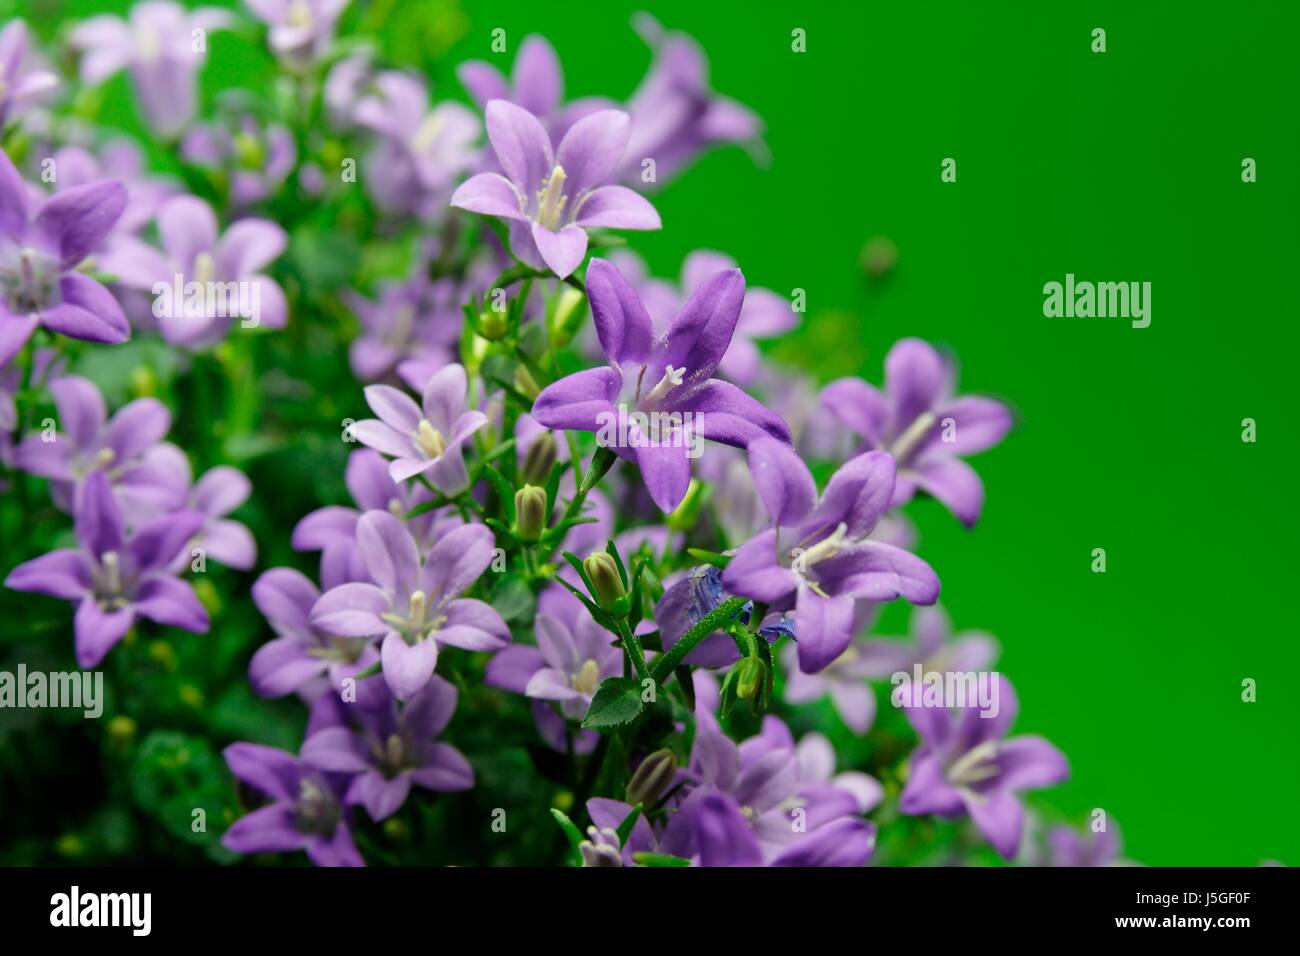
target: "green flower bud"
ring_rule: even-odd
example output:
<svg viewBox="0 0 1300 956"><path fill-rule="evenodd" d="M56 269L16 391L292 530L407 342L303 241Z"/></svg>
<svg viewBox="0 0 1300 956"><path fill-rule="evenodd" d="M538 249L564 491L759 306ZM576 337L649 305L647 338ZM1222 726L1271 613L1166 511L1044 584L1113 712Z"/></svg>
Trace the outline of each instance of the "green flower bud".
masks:
<svg viewBox="0 0 1300 956"><path fill-rule="evenodd" d="M647 809L655 805L674 779L677 769L677 758L671 749L663 748L647 756L638 767L626 786L625 793L625 802L634 806L638 804Z"/></svg>
<svg viewBox="0 0 1300 956"><path fill-rule="evenodd" d="M516 367L514 383L517 390L530 400L535 400L541 391L534 378L525 365L521 364Z"/></svg>
<svg viewBox="0 0 1300 956"><path fill-rule="evenodd" d="M498 341L506 335L509 329L509 322L506 314L492 309L487 309L480 313L478 318L477 329L478 334L489 341Z"/></svg>
<svg viewBox="0 0 1300 956"><path fill-rule="evenodd" d="M521 478L531 484L544 485L548 478L557 459L558 444L553 432L545 430L528 447L521 469Z"/></svg>
<svg viewBox="0 0 1300 956"><path fill-rule="evenodd" d="M584 316L585 295L571 286L564 285L557 299L548 327L551 343L557 348L563 348L570 344Z"/></svg>
<svg viewBox="0 0 1300 956"><path fill-rule="evenodd" d="M603 609L612 613L618 613L618 609L627 605L626 592L614 558L606 552L593 552L583 562L583 567L591 583L597 604Z"/></svg>
<svg viewBox="0 0 1300 956"><path fill-rule="evenodd" d="M765 683L766 676L764 663L758 658L751 656L746 658L737 664L737 686L736 691L739 698L753 701Z"/></svg>
<svg viewBox="0 0 1300 956"><path fill-rule="evenodd" d="M547 505L547 495L544 489L531 484L526 484L515 493L515 534L521 541L536 542L548 524Z"/></svg>

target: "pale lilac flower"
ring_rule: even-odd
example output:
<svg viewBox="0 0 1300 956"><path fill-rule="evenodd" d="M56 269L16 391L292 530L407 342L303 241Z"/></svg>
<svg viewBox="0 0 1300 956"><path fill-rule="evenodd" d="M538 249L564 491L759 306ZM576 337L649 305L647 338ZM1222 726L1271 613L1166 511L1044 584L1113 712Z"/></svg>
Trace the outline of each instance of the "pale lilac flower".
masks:
<svg viewBox="0 0 1300 956"><path fill-rule="evenodd" d="M893 494L894 460L884 452L868 452L849 461L832 476L819 502L812 474L789 446L766 438L750 444L749 461L754 481L774 526L740 547L724 571L722 581L729 591L765 602L774 609L794 607L800 669L812 673L823 669L843 653L851 641L855 600L886 601L903 597L915 604L933 604L939 593L939 579L926 562L903 549L869 538Z"/></svg>
<svg viewBox="0 0 1300 956"><path fill-rule="evenodd" d="M191 546L203 549L207 556L228 567L248 571L256 564L257 550L256 543L249 529L244 524L226 517L248 500L252 490L251 482L241 471L229 466L217 466L202 475L190 491L187 507L203 515L203 522Z"/></svg>
<svg viewBox="0 0 1300 956"><path fill-rule="evenodd" d="M320 598L320 592L312 582L298 571L288 568L273 568L260 576L251 589L253 601L278 636L255 651L249 666L249 681L256 692L263 697L277 697L296 692L308 693L323 689L320 685L337 689L345 678L352 678L378 660L378 654L367 637L340 637L313 625L310 619L311 610Z"/></svg>
<svg viewBox="0 0 1300 956"><path fill-rule="evenodd" d="M355 437L364 444L392 458L389 469L392 479L400 484L418 475L427 475L429 482L451 498L468 488L469 479L462 448L488 420L482 412L466 409L468 381L464 368L457 363L445 367L428 380L419 406L402 391L387 385L370 385L365 390L366 401L379 418L357 421L351 428Z"/></svg>
<svg viewBox="0 0 1300 956"><path fill-rule="evenodd" d="M302 761L326 771L356 774L345 795L346 805L364 804L373 821L383 821L403 805L413 784L434 791L450 792L472 789L475 778L470 764L456 748L436 740L449 722L457 703L457 690L449 682L435 675L399 709L391 697L379 704L358 705L354 709L358 731L341 726L321 729L307 737L301 751Z"/></svg>
<svg viewBox="0 0 1300 956"><path fill-rule="evenodd" d="M45 98L58 87L58 77L29 55L28 30L24 20L16 19L9 22L0 32L0 127L17 118L29 107Z"/></svg>
<svg viewBox="0 0 1300 956"><path fill-rule="evenodd" d="M0 364L8 361L23 347L38 326L74 338L114 345L129 338L129 324L114 296L101 284L77 268L113 228L126 205L126 189L118 182L102 181L62 191L34 209L31 194L7 154L0 149Z"/></svg>
<svg viewBox="0 0 1300 956"><path fill-rule="evenodd" d="M884 800L884 788L880 782L868 774L856 771L846 771L836 772L836 758L834 748L826 736L818 732L811 732L804 735L795 745L799 771L799 780L806 790L819 787L831 787L852 794L856 800L858 813L868 813ZM789 733L783 724L778 729Z"/></svg>
<svg viewBox="0 0 1300 956"><path fill-rule="evenodd" d="M184 511L161 517L129 532L106 475L96 471L85 480L76 506L75 527L80 549L54 551L15 567L5 580L6 587L76 602L74 625L77 660L81 668L95 667L141 616L162 624L200 633L208 631L209 617L189 584L176 578L167 570L203 521L197 512Z"/></svg>
<svg viewBox="0 0 1300 956"><path fill-rule="evenodd" d="M531 414L546 427L601 432L614 423L627 425L627 442L617 441L612 448L619 456L637 463L655 505L670 513L683 499L690 483L692 446L702 438L742 447L759 438L772 436L789 443L786 424L735 385L711 377L728 347L744 300L744 280L738 269L720 273L696 290L663 337L656 337L647 311L618 270L605 260L593 259L587 272L587 290L597 331L609 365L575 373L543 389ZM633 413L656 413L666 427L645 434Z"/></svg>
<svg viewBox="0 0 1300 956"><path fill-rule="evenodd" d="M452 362L456 354L463 322L462 293L456 281L450 278L430 280L422 267L405 280L392 280L380 283L377 298L372 301L349 291L345 300L361 321L362 333L349 347L350 365L357 378L364 382L376 382L390 375L404 362L415 360L430 363L436 370ZM428 374L420 382L428 382Z"/></svg>
<svg viewBox="0 0 1300 956"><path fill-rule="evenodd" d="M750 287L747 291L730 346L717 367L724 377L746 387L754 385L762 366L762 357L754 340L774 337L789 331L798 323L789 299L767 289ZM688 297L714 275L737 267L735 261L723 253L701 250L690 253L683 263L679 288L666 281L646 277L644 264L636 254L628 250L616 250L610 258L630 282L646 307L656 331L665 330Z"/></svg>
<svg viewBox="0 0 1300 956"><path fill-rule="evenodd" d="M1050 852L1048 865L1056 867L1090 867L1123 866L1128 862L1120 857L1121 845L1120 833L1114 823L1108 821L1105 829L1100 831L1088 830L1085 834L1067 826L1055 826L1050 828L1047 835L1047 842Z"/></svg>
<svg viewBox="0 0 1300 956"><path fill-rule="evenodd" d="M108 14L91 17L71 30L70 44L81 53L80 76L83 82L95 86L124 68L129 71L137 101L151 130L168 140L177 136L194 115L197 97L197 74L207 57L207 31L229 27L235 21L228 12L208 6L191 11L170 0L149 0L132 5L128 21Z"/></svg>
<svg viewBox="0 0 1300 956"><path fill-rule="evenodd" d="M763 124L752 111L731 99L716 94L710 89L707 60L697 41L683 33L664 30L650 14L640 14L633 23L656 54L650 70L626 105L631 119L631 133L624 162L619 169L619 178L626 182L650 183L666 181L704 150L716 144L757 141ZM654 179L647 178L645 160L654 160Z"/></svg>
<svg viewBox="0 0 1300 956"><path fill-rule="evenodd" d="M955 374L953 364L925 341L905 338L892 348L885 360L885 387L883 392L857 378L845 378L829 384L822 392L822 404L861 440L859 450L881 449L892 453L898 465L898 479L891 505L896 507L912 499L919 488L939 500L968 527L978 520L985 493L978 474L962 458L997 445L1013 425L1011 411L1003 402L980 396L952 397Z"/></svg>
<svg viewBox="0 0 1300 956"><path fill-rule="evenodd" d="M135 234L152 222L163 202L179 191L175 183L149 175L146 169L143 154L138 145L131 140L120 138L105 143L96 154L80 146L65 146L56 151L53 156L57 172L56 189L60 192L106 179L120 181L126 189L127 200L122 214L105 238L104 243L111 243L117 234Z"/></svg>
<svg viewBox="0 0 1300 956"><path fill-rule="evenodd" d="M51 481L51 497L60 508L71 511L78 487L91 473L100 472L114 485L130 522L183 507L190 476L188 461L179 450L162 442L171 424L170 411L154 398L139 398L123 406L109 419L102 395L92 381L76 376L63 376L48 383L58 414L58 428L51 436L42 431L26 436L15 450L15 464L23 470Z"/></svg>
<svg viewBox="0 0 1300 956"><path fill-rule="evenodd" d="M480 173L461 185L452 196L452 205L474 212L503 218L510 222L510 248L516 257L537 269L548 268L562 279L578 269L586 256L588 242L587 229L598 227L641 230L660 229L661 219L652 205L636 192L623 186L604 185L627 149L628 115L618 110L602 110L583 117L568 130L553 151L551 138L536 115L505 100L492 100L486 108L487 133L505 175L491 172Z"/></svg>
<svg viewBox="0 0 1300 956"><path fill-rule="evenodd" d="M481 125L477 115L461 104L445 101L430 109L428 92L423 79L390 70L375 76L372 95L362 96L351 112L356 123L380 135L377 144L364 163L362 177L369 195L383 210L431 217L445 202L445 193L473 163Z"/></svg>
<svg viewBox="0 0 1300 956"><path fill-rule="evenodd" d="M157 215L162 251L134 238L123 237L103 265L125 286L154 293L154 311L163 337L171 344L197 349L222 342L236 319L245 327L283 328L288 320L287 300L279 283L259 271L278 257L287 246L287 235L282 227L268 219L248 218L237 220L221 233L212 207L194 196L177 196L165 202Z"/></svg>
<svg viewBox="0 0 1300 956"><path fill-rule="evenodd" d="M515 645L495 655L488 668L486 683L515 690L518 685L517 677L529 672L520 692L530 698L557 702L563 715L570 720L579 720L585 716L595 693L606 678L622 674L623 655L608 632L588 615L579 618L572 627L563 619L540 613L535 618L536 648Z"/></svg>
<svg viewBox="0 0 1300 956"><path fill-rule="evenodd" d="M270 798L271 802L236 820L222 837L222 845L232 852L247 854L304 851L318 866L365 866L364 862L351 837L347 810L343 807L342 798L348 777L323 773L283 750L249 743L238 743L225 748L223 755L233 775L242 782Z"/></svg>
<svg viewBox="0 0 1300 956"><path fill-rule="evenodd" d="M1009 682L999 675L997 715L982 716L978 704L956 709L906 705L906 715L921 737L921 745L912 757L908 779L900 798L900 809L910 815L935 814L949 819L968 815L998 853L1008 860L1016 856L1023 827L1023 808L1018 792L1058 784L1069 776L1069 766L1063 754L1044 738L1033 735L1004 739L1018 712L1018 700Z"/></svg>
<svg viewBox="0 0 1300 956"><path fill-rule="evenodd" d="M923 673L975 672L983 670L993 663L999 652L998 642L992 635L982 631L969 631L953 634L950 616L941 606L914 608L910 623L910 637L905 639L886 637L865 639L858 642L859 656L871 670L870 677L886 679L899 672L913 673L915 665L921 665Z"/></svg>
<svg viewBox="0 0 1300 956"><path fill-rule="evenodd" d="M436 665L439 643L477 651L502 649L510 640L510 632L496 609L480 601L460 597L481 575L492 561L494 541L491 531L483 525L465 525L448 532L423 558L408 528L389 512L369 511L357 523L357 543L373 583L345 583L326 592L312 609L311 624L337 636L383 636L381 655L384 677L395 696L406 701L426 685Z"/></svg>
<svg viewBox="0 0 1300 956"><path fill-rule="evenodd" d="M271 48L285 63L297 69L303 69L320 59L329 49L333 42L337 21L350 0L246 0L249 10L270 27L268 41Z"/></svg>

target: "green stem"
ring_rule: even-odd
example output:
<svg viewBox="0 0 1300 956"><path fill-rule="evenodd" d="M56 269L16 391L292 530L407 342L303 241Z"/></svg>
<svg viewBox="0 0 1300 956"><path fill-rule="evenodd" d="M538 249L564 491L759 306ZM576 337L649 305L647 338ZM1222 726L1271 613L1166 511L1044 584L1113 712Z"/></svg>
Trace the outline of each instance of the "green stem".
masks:
<svg viewBox="0 0 1300 956"><path fill-rule="evenodd" d="M652 678L651 672L646 662L643 649L639 637L632 632L625 618L617 618L616 623L624 648L630 659L638 679L642 681Z"/></svg>
<svg viewBox="0 0 1300 956"><path fill-rule="evenodd" d="M739 612L746 602L745 598L733 597L728 599L702 618L691 628L665 653L656 659L652 668L651 677L658 683L662 683L685 657L708 636L724 626Z"/></svg>

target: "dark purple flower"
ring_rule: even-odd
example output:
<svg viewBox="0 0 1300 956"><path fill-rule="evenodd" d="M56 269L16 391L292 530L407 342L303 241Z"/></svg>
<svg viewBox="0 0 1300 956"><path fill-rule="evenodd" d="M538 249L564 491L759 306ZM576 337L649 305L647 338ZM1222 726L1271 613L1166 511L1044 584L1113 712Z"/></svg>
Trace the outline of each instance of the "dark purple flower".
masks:
<svg viewBox="0 0 1300 956"><path fill-rule="evenodd" d="M664 650L669 650L690 628L731 596L722 585L721 570L712 566L702 566L690 570L669 583L655 608L654 621L660 632ZM706 638L684 658L684 663L704 667L717 668L729 666L740 658L734 640L719 630ZM773 612L766 616L758 633L770 643L782 637L795 637L793 619L781 612ZM747 622L752 609L752 602L742 606L741 620Z"/></svg>
<svg viewBox="0 0 1300 956"><path fill-rule="evenodd" d="M208 631L209 617L189 584L174 577L167 569L202 524L203 518L198 512L184 511L158 518L129 533L121 509L115 499L107 476L97 470L84 481L76 508L75 527L80 549L54 551L13 568L4 583L8 588L74 601L77 605L74 626L78 664L84 668L95 667L131 627L138 615L162 624L200 633Z"/></svg>
<svg viewBox="0 0 1300 956"><path fill-rule="evenodd" d="M384 677L395 696L406 701L426 685L436 666L439 643L471 650L499 650L510 642L510 631L496 610L481 601L459 597L483 574L492 560L494 543L492 532L483 525L464 525L449 532L423 557L409 529L389 512L369 511L357 523L357 544L373 583L351 582L328 590L312 609L311 624L327 633L351 637L383 636L381 655Z"/></svg>
<svg viewBox="0 0 1300 956"><path fill-rule="evenodd" d="M463 447L488 420L481 411L466 409L468 382L464 367L452 363L434 374L425 387L420 406L400 390L386 385L370 385L365 390L366 401L379 418L358 421L352 427L353 435L364 444L394 459L388 467L394 482L404 482L418 475L427 475L429 482L450 498L468 488L469 478L463 456Z"/></svg>
<svg viewBox="0 0 1300 956"><path fill-rule="evenodd" d="M26 23L19 18L9 22L0 32L0 125L7 124L19 116L29 107L47 96L59 85L57 76L29 57L28 34Z"/></svg>
<svg viewBox="0 0 1300 956"><path fill-rule="evenodd" d="M939 597L939 580L928 564L906 550L869 538L893 494L894 460L884 452L868 452L847 462L831 477L819 502L813 475L790 447L774 440L763 439L750 443L749 462L755 484L774 525L738 549L721 578L728 591L761 601L778 610L794 606L800 669L811 673L821 670L841 655L851 641L855 600L886 601L903 597L916 604L931 604Z"/></svg>
<svg viewBox="0 0 1300 956"><path fill-rule="evenodd" d="M123 69L129 70L138 103L150 128L159 136L170 139L179 134L194 114L197 97L196 74L207 58L206 31L229 27L235 20L228 12L208 6L191 11L170 0L149 0L132 5L128 21L108 14L91 17L71 30L70 44L80 52L80 77L85 84L96 85Z"/></svg>
<svg viewBox="0 0 1300 956"><path fill-rule="evenodd" d="M435 791L462 791L474 787L474 772L465 757L451 745L435 740L446 727L457 705L457 690L449 682L435 675L400 708L390 696L374 705L367 701L352 708L359 729L337 726L317 730L306 739L301 750L302 761L326 771L355 774L344 799L348 805L363 804L374 821L382 821L398 810L406 799L413 784Z"/></svg>
<svg viewBox="0 0 1300 956"><path fill-rule="evenodd" d="M906 706L906 715L921 736L921 745L912 757L909 775L900 799L900 809L910 815L932 814L952 818L968 815L1000 855L1009 860L1017 854L1023 827L1023 807L1018 795L1020 791L1050 786L1067 779L1070 770L1064 754L1042 737L1031 735L1003 739L1018 713L1018 701L1008 680L998 675L997 712L984 717L979 706L956 708Z"/></svg>
<svg viewBox="0 0 1300 956"><path fill-rule="evenodd" d="M532 415L546 427L601 432L615 429L616 438L602 442L624 458L636 461L655 505L670 513L686 494L699 438L742 447L761 437L774 436L788 443L790 438L786 424L738 387L712 377L731 340L744 298L745 282L738 269L717 274L695 291L662 338L656 336L645 308L618 270L603 259L593 259L587 271L587 290L600 342L609 365L572 374L545 388L536 400Z"/></svg>
<svg viewBox="0 0 1300 956"><path fill-rule="evenodd" d="M961 458L985 450L1000 442L1012 425L1011 410L1000 401L980 396L952 397L954 370L952 363L927 343L918 339L903 339L892 348L885 360L885 387L883 392L859 379L847 378L831 383L822 392L822 404L861 440L860 450L878 449L890 452L897 462L898 476L891 507L911 501L918 488L937 498L968 527L977 522L985 495L978 474Z"/></svg>
<svg viewBox="0 0 1300 956"><path fill-rule="evenodd" d="M129 337L129 324L117 301L103 285L76 268L110 232L125 207L127 195L122 183L102 181L65 190L32 210L30 192L6 153L0 150L0 364L8 361L23 347L38 325L73 338L116 345Z"/></svg>
<svg viewBox="0 0 1300 956"><path fill-rule="evenodd" d="M602 110L583 117L566 132L554 152L548 132L531 112L504 100L492 100L485 109L488 135L505 176L490 172L478 174L460 186L451 198L452 205L474 212L504 218L510 222L510 247L519 259L536 268L549 268L562 279L578 268L587 254L587 229L598 227L641 230L661 228L660 216L651 204L634 191L622 186L604 185L627 149L628 115L618 110Z"/></svg>
<svg viewBox="0 0 1300 956"><path fill-rule="evenodd" d="M223 836L222 845L230 851L245 854L305 851L318 866L364 866L364 862L352 839L342 798L343 788L347 778L321 772L283 750L249 743L237 743L226 748L223 754L231 771L240 781L270 798L271 802L235 821Z"/></svg>

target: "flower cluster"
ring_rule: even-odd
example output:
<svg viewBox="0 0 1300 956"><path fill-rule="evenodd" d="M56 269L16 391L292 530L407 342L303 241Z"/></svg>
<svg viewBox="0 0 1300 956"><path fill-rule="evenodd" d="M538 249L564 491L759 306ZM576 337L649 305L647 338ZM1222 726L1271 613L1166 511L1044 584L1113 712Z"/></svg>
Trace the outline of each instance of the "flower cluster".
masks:
<svg viewBox="0 0 1300 956"><path fill-rule="evenodd" d="M1014 424L1006 403L955 392L954 362L930 343L904 338L887 355L881 387L853 377L826 385L769 359L761 343L795 331L801 316L783 294L754 286L725 252L694 250L673 281L651 277L627 234L664 227L653 196L706 150L729 143L761 147L758 116L710 87L701 47L643 15L636 25L654 53L649 73L628 99L565 100L559 58L543 37L521 42L510 75L480 60L458 70L471 108L347 34L354 14L345 0L249 0L275 80L268 96L227 90L206 110L197 79L221 30L250 28L247 16L150 0L120 17L94 16L66 34L80 82L95 87L124 70L142 121L167 150L169 174L151 172L136 145L100 130L74 137L39 111L60 80L31 57L22 23L0 33L0 117L7 129L0 169L0 465L24 493L39 478L76 538L11 568L5 587L71 602L77 664L91 669L131 633L239 632L231 654L252 691L236 708L294 695L309 711L300 743L246 726L222 739L230 799L215 856L305 852L320 866L402 858L414 828L431 854L452 828L424 811L500 783L515 756L542 814L534 861L588 865L847 866L910 860L876 846L889 829L919 834L910 818L967 821L1003 859L1026 858L1024 792L1065 780L1066 758L1039 736L1007 736L1018 706L987 634L953 634L939 600L941 558L920 545L903 509L930 496L970 527L981 514L985 489L967 457L999 444ZM1059 829L1051 839L1058 862L1103 861L1116 851ZM874 635L874 621L894 601L916 606L911 639ZM882 724L913 747L845 748ZM271 560L260 568L252 531L229 515L247 505ZM128 354L129 374L97 373L96 355ZM173 413L155 394L172 396L188 452L167 440ZM341 373L329 382L297 374L309 357ZM207 558L240 574L207 582ZM556 857L557 823L570 845Z"/></svg>

